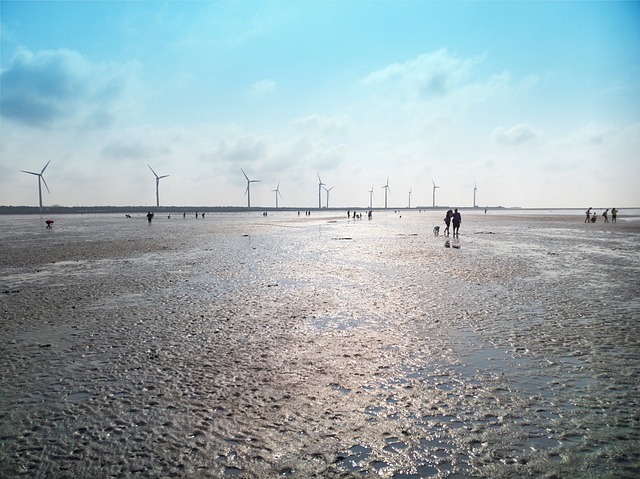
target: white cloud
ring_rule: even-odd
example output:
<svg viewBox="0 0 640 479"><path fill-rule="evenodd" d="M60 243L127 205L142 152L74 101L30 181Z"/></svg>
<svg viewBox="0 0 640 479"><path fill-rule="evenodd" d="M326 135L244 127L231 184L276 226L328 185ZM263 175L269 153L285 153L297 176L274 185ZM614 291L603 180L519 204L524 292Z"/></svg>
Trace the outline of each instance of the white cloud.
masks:
<svg viewBox="0 0 640 479"><path fill-rule="evenodd" d="M12 60L9 67L0 74L2 85L0 96L1 113L3 117L32 127L43 128L67 127L82 128L102 128L113 123L119 114L126 109L130 114L132 107L137 103L132 100L140 95L132 95L128 91L137 80L140 66L134 61L123 64L98 64L92 63L80 54L70 50L45 50L34 53L27 49L19 48Z"/></svg>
<svg viewBox="0 0 640 479"><path fill-rule="evenodd" d="M398 98L427 101L434 98L443 97L453 92L469 81L470 71L474 65L481 61L482 57L463 59L452 56L446 50L442 49L437 51L420 55L414 59L389 65L366 76L362 81L364 85L380 88L382 93Z"/></svg>
<svg viewBox="0 0 640 479"><path fill-rule="evenodd" d="M255 83L251 85L250 90L251 95L256 96L260 96L265 95L274 91L275 91L277 86L275 82L269 79L265 79Z"/></svg>
<svg viewBox="0 0 640 479"><path fill-rule="evenodd" d="M315 114L307 116L295 119L292 122L293 126L304 130L319 131L324 133L328 133L347 130L351 122L351 118L347 115L328 117Z"/></svg>
<svg viewBox="0 0 640 479"><path fill-rule="evenodd" d="M520 145L533 139L537 136L534 130L529 124L523 123L508 128L502 127L498 127L494 129L491 136L494 142L501 144L512 145Z"/></svg>

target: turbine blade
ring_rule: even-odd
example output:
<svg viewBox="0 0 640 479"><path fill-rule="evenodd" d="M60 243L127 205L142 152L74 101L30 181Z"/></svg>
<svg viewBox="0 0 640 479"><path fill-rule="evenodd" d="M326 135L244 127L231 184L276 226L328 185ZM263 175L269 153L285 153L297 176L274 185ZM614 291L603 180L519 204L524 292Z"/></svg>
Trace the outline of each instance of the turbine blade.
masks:
<svg viewBox="0 0 640 479"><path fill-rule="evenodd" d="M48 186L43 176L41 175L39 175L39 176L42 180L45 185L46 188L50 195L50 191Z"/></svg>
<svg viewBox="0 0 640 479"><path fill-rule="evenodd" d="M154 170L149 166L151 165L147 165L157 179L158 177L158 176Z"/></svg>
<svg viewBox="0 0 640 479"><path fill-rule="evenodd" d="M41 174L43 174L45 170L48 166L51 160L49 160L45 166L43 168L40 173Z"/></svg>
<svg viewBox="0 0 640 479"><path fill-rule="evenodd" d="M171 175L162 175L164 176L159 176L158 179L161 179L169 176Z"/></svg>
<svg viewBox="0 0 640 479"><path fill-rule="evenodd" d="M23 172L34 175L39 176L40 176L40 173L37 173L24 170L21 170L19 171Z"/></svg>
<svg viewBox="0 0 640 479"><path fill-rule="evenodd" d="M241 169L241 170L247 181L249 181L249 178L248 177L242 168Z"/></svg>

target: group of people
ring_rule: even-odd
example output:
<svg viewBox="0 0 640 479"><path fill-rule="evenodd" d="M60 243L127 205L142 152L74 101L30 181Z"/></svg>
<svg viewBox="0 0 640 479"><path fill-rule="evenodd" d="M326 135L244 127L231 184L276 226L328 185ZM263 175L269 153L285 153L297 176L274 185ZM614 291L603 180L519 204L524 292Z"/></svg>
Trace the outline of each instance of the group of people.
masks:
<svg viewBox="0 0 640 479"><path fill-rule="evenodd" d="M447 211L444 220L446 227L443 233L448 236L450 233L450 229L451 223L453 226L453 237L459 237L459 230L461 222L461 215L457 208L453 211L450 209Z"/></svg>
<svg viewBox="0 0 640 479"><path fill-rule="evenodd" d="M597 213L592 211L592 207L589 207L586 213L585 223L595 223L597 220ZM611 208L611 222L616 224L618 210L615 208ZM609 214L609 209L606 209L602 214L605 223L609 223L608 212Z"/></svg>

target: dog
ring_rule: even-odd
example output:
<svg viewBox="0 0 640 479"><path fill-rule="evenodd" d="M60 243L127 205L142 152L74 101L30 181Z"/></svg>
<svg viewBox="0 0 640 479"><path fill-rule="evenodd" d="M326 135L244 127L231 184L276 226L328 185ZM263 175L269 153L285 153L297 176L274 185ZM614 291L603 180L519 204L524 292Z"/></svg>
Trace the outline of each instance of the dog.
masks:
<svg viewBox="0 0 640 479"><path fill-rule="evenodd" d="M434 236L439 236L440 228L440 226L435 226L433 229Z"/></svg>

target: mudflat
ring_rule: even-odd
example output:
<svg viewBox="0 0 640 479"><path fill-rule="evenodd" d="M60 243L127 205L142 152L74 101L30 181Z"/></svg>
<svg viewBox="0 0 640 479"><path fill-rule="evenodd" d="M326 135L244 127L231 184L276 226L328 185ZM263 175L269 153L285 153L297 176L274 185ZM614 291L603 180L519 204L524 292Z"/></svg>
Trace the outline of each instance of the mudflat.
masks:
<svg viewBox="0 0 640 479"><path fill-rule="evenodd" d="M367 474L383 477L636 477L640 467L640 300L640 223L632 219L614 224L585 224L579 216L464 214L459 238L433 235L432 226L443 223L439 212L374 212L373 219L352 220L334 212L300 217L293 213L209 214L206 219L156 216L150 226L143 216L127 219L114 215L64 215L47 231L41 217L4 217L0 219L0 365L0 477L360 477Z"/></svg>

